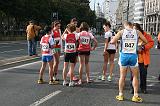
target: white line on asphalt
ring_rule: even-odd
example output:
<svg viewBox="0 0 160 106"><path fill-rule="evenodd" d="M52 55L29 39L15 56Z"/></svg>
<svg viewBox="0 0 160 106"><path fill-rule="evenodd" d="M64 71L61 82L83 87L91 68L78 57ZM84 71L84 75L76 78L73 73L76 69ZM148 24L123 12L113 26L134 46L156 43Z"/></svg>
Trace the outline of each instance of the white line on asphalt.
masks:
<svg viewBox="0 0 160 106"><path fill-rule="evenodd" d="M0 48L5 48L10 47L12 46L1 46Z"/></svg>
<svg viewBox="0 0 160 106"><path fill-rule="evenodd" d="M31 106L37 106L52 98L52 97L57 95L63 91L57 90L59 91L56 91L48 95L37 101L30 105Z"/></svg>
<svg viewBox="0 0 160 106"><path fill-rule="evenodd" d="M18 61L11 62L1 65L0 66L8 65L16 63L18 63L30 60L37 59L40 57L34 57L36 58L31 58L25 59Z"/></svg>
<svg viewBox="0 0 160 106"><path fill-rule="evenodd" d="M0 52L0 53L4 53L15 52L24 50L26 49L18 49L20 50L16 50L6 51Z"/></svg>
<svg viewBox="0 0 160 106"><path fill-rule="evenodd" d="M19 68L30 65L35 64L40 62L42 61L38 61L36 62L30 63L22 65L9 68L0 70L0 72L7 71L12 69Z"/></svg>
<svg viewBox="0 0 160 106"><path fill-rule="evenodd" d="M37 62L29 63L23 65L12 67L5 69L0 70L0 72L2 72L10 70L17 68L19 68L30 65L35 64L40 62L42 61L35 61ZM62 58L64 55L59 56Z"/></svg>

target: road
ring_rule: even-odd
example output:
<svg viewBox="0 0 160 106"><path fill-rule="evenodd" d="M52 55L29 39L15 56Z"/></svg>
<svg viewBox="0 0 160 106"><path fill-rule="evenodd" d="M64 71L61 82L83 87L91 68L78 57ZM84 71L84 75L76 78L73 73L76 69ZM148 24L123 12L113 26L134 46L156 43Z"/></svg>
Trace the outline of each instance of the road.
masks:
<svg viewBox="0 0 160 106"><path fill-rule="evenodd" d="M125 101L120 102L115 99L115 97L118 93L118 87L119 69L117 61L118 60L116 55L115 61L114 76L112 82L98 80L98 78L101 74L103 61L102 50L103 52L103 46L102 41L96 50L91 53L90 62L91 78L95 81L89 84L85 83L80 86L70 87L62 86L62 78L63 60L63 56L61 56L58 76L60 79L60 85L48 85L48 67L44 76L46 83L41 85L37 84L38 74L41 63L39 59L24 63L18 63L13 66L7 67L1 67L0 70L0 106L57 106L135 106L133 105L142 106L160 106L160 83L157 79L158 75L160 72L159 68L160 60L160 50L153 48L151 51L151 65L149 66L147 83L148 89L148 94L139 94L143 97L144 101L143 103L134 103L130 100L132 96L129 92L129 72L126 79L125 96ZM78 70L79 64L77 64L75 68L75 74L78 75ZM17 49L22 49L27 44L22 44L22 47ZM83 78L85 81L85 72ZM0 54L1 58L4 57ZM13 48L12 44L7 46L12 46ZM6 54L9 56L12 54ZM5 49L6 51L10 49ZM16 52L15 55L16 57Z"/></svg>

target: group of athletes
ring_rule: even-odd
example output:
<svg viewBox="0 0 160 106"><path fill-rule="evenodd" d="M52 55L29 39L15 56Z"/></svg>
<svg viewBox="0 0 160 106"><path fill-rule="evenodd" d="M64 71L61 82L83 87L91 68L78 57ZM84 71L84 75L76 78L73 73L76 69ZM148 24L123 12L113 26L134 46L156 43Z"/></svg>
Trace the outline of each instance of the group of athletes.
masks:
<svg viewBox="0 0 160 106"><path fill-rule="evenodd" d="M59 21L52 22L52 27L47 26L44 29L46 33L41 39L40 44L41 44L42 58L42 65L40 69L39 78L38 83L40 84L44 83L43 76L47 62L49 66L49 84L58 84L59 80L57 77L58 68L61 51L63 50L62 39L65 43L64 54L64 60L63 75L62 73L63 79L63 86L75 86L75 79L78 85L82 85L82 77L83 69L85 66L86 74L86 82L91 84L92 80L90 78L90 68L89 63L90 51L95 50L98 43L96 39L89 30L89 25L85 22L81 23L79 28L77 28L77 21L74 17L66 27L65 31L61 35L60 27L61 25ZM122 101L124 100L123 89L125 84L125 80L127 72L127 70L131 70L132 75L131 76L133 88L132 91L133 95L132 100L134 102L143 102L142 98L138 94L139 83L138 80L138 76L140 73L140 87L142 92L146 94L146 86L147 68L150 62L149 57L149 49L153 48L154 42L151 37L144 32L141 28L139 24L133 24L129 22L124 22L124 29L119 31L114 37L111 30L111 26L110 22L105 22L103 26L105 33L104 49L103 51L104 61L102 75L100 79L104 81L106 78L106 73L108 61L110 66L109 72L109 76L107 78L108 81L112 81L113 72L114 66L114 59L117 47L118 40L120 40L119 57L120 74L119 83L119 95L115 96L117 100ZM74 74L74 70L77 60L79 57L79 79ZM94 44L92 48L90 44L93 39ZM67 75L70 79L70 81L67 81ZM147 51L148 55L143 53ZM147 55L147 60L145 59ZM69 66L70 63L70 68Z"/></svg>

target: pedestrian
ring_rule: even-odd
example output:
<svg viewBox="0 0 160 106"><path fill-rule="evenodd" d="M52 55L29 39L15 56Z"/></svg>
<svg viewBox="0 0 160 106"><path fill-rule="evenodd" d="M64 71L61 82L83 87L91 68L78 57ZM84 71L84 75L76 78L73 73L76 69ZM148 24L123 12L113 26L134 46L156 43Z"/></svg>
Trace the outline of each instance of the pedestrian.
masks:
<svg viewBox="0 0 160 106"><path fill-rule="evenodd" d="M54 42L52 37L51 34L51 27L45 27L44 29L46 33L47 34L42 37L40 42L42 55L42 64L40 69L39 76L38 84L42 84L44 83L43 76L47 63L48 63L49 69L49 81L50 79L49 83L50 85L54 84L58 84L58 82L53 80L53 57L52 50L54 46Z"/></svg>
<svg viewBox="0 0 160 106"><path fill-rule="evenodd" d="M127 70L128 66L131 70L133 78L134 97L133 95L132 100L134 102L141 102L143 101L141 97L139 97L138 92L138 72L139 74L138 65L138 55L137 53L138 39L141 39L143 41L143 45L145 45L147 42L146 38L143 35L140 31L133 29L133 27L132 23L128 22L126 22L125 21L124 26L125 29L118 32L114 38L112 39L110 43L116 43L118 39L121 39L121 46L119 59L120 71L119 88L119 95L117 96L116 97L117 100L122 101L124 100L123 91L124 86L125 84L125 80L127 72Z"/></svg>
<svg viewBox="0 0 160 106"><path fill-rule="evenodd" d="M157 44L157 49L160 49L160 32L158 35L157 41L158 39Z"/></svg>
<svg viewBox="0 0 160 106"><path fill-rule="evenodd" d="M158 42L157 49L160 49L160 33L159 31L158 38ZM158 79L160 82L160 73Z"/></svg>
<svg viewBox="0 0 160 106"><path fill-rule="evenodd" d="M72 33L75 33L77 35L80 31L78 27L77 26L78 22L76 18L72 18L70 22L70 24L74 24L76 27L75 31ZM76 66L77 61L78 57L78 51L76 51L76 59L74 65ZM73 72L73 81L77 81L78 79L74 74ZM71 72L70 70L67 74L67 76L70 76L70 72ZM67 31L64 33L69 33ZM76 48L78 47L77 45Z"/></svg>
<svg viewBox="0 0 160 106"><path fill-rule="evenodd" d="M60 25L61 27L60 21L57 20L53 22L52 25L52 35L54 39L55 46L53 50L54 62L53 67L54 73L53 78L55 81L59 81L59 79L57 77L58 68L59 62L61 51L62 45L61 34Z"/></svg>
<svg viewBox="0 0 160 106"><path fill-rule="evenodd" d="M69 73L70 77L70 81L69 86L73 86L75 85L73 81L73 77L74 73L73 75L75 64L77 55L76 57L76 55L77 49L76 51L76 46L78 38L78 35L73 32L76 30L76 26L73 24L68 24L66 30L65 29L63 36L62 34L62 38L65 42L64 58L64 62L63 75L63 81L64 79L63 84L65 87L68 83L66 79L67 75L66 71L67 71L69 63L70 63L70 69L69 67L70 75Z"/></svg>
<svg viewBox="0 0 160 106"><path fill-rule="evenodd" d="M27 27L26 31L27 35L28 47L28 55L31 56L37 56L36 47L36 42L35 37L37 33L38 29L39 31L41 27L36 25L35 25L33 21L29 21L29 25Z"/></svg>
<svg viewBox="0 0 160 106"><path fill-rule="evenodd" d="M110 44L110 42L114 35L113 34L111 30L111 26L110 22L106 22L103 26L105 33L105 44L103 54L104 58L103 69L102 74L103 72L101 79L103 81L105 81L106 77L107 65L109 60L109 64L110 68L109 71L109 75L107 79L109 80L107 81L112 81L112 78L114 66L114 59L116 51L116 44Z"/></svg>
<svg viewBox="0 0 160 106"><path fill-rule="evenodd" d="M146 45L142 45L142 41L139 41L139 43L138 47L139 45L138 49L139 47L138 52L138 60L140 76L140 89L142 93L146 94L147 92L147 70L150 63L150 50L154 45L154 41L151 36L152 35L147 34L141 27L140 24L136 23L133 24L133 25L135 29L140 31L144 36L147 40L148 42ZM132 92L130 93L133 93L133 90L131 90Z"/></svg>
<svg viewBox="0 0 160 106"><path fill-rule="evenodd" d="M86 80L88 84L89 83L91 82L89 73L90 73L89 59L90 55L90 51L95 50L95 49L97 46L97 41L93 35L91 35L93 34L88 32L89 30L89 26L86 22L82 22L80 26L80 33L78 34L79 38L79 44L78 48L79 60L80 65L79 68L79 79L78 84L81 85L82 83L82 77L83 69L85 66L86 72L86 78L87 76ZM94 41L94 46L92 49L90 45L91 39Z"/></svg>

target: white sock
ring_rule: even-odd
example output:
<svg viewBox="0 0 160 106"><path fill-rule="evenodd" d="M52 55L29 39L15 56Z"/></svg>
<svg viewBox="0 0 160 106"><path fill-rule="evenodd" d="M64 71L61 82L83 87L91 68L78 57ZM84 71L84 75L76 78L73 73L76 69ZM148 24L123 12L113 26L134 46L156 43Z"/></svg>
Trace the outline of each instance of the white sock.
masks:
<svg viewBox="0 0 160 106"><path fill-rule="evenodd" d="M124 94L119 92L119 96L124 96L122 95Z"/></svg>

